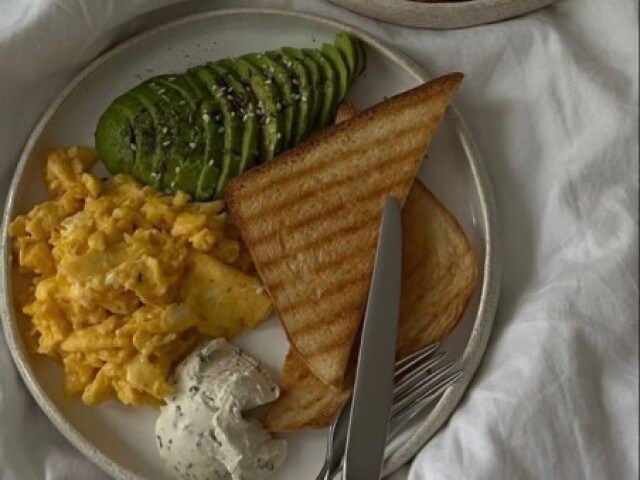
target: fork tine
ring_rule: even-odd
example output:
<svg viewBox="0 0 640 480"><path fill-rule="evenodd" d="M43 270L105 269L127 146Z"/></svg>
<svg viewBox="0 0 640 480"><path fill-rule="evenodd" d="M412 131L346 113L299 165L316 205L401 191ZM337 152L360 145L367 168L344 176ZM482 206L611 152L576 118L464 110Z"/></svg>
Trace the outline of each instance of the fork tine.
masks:
<svg viewBox="0 0 640 480"><path fill-rule="evenodd" d="M447 356L445 352L436 352L441 343L436 343L426 346L401 360L395 364L395 382L393 404L391 412L389 430L387 441L391 440L399 431L401 427L423 409L445 389L456 381L462 374L461 370L451 373L451 368L454 362L439 366L440 361ZM332 478L339 472L342 466L348 421L346 415L338 415L334 420L329 434L333 437L328 449L326 458L318 480Z"/></svg>
<svg viewBox="0 0 640 480"><path fill-rule="evenodd" d="M426 376L431 376L428 371L436 366L446 356L445 352L441 352L429 359L422 364L419 365L398 380L394 388L394 402L405 392L420 379Z"/></svg>
<svg viewBox="0 0 640 480"><path fill-rule="evenodd" d="M395 368L395 375L397 376L401 375L408 369L437 350L440 344L438 341L437 343L431 344L409 355L396 363Z"/></svg>
<svg viewBox="0 0 640 480"><path fill-rule="evenodd" d="M415 402L416 398L420 398L423 392L442 379L445 378L451 368L454 364L454 362L450 362L450 363L443 365L433 372L421 378L419 378L401 395L394 399L392 413L392 415Z"/></svg>
<svg viewBox="0 0 640 480"><path fill-rule="evenodd" d="M328 434L327 447L327 452L324 463L316 480L325 480L328 478L332 478L334 474L340 467L345 446L348 423L349 401L341 409L334 419ZM423 360L427 358L436 351L441 343L437 342L426 346L395 363L394 377L398 382L398 377L412 368ZM439 353L436 357L439 359L443 356ZM429 361L427 365L433 365L433 361Z"/></svg>
<svg viewBox="0 0 640 480"><path fill-rule="evenodd" d="M393 438L403 426L417 414L423 410L426 406L434 400L447 388L458 380L462 376L463 372L459 370L450 376L444 379L422 392L415 401L396 413L392 418L390 423L388 437L389 440Z"/></svg>

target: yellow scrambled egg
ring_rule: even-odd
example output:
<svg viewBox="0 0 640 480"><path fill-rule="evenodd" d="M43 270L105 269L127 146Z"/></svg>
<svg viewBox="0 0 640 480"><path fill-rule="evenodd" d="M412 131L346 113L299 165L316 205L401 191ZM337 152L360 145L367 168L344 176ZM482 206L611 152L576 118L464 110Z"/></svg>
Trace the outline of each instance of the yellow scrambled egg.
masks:
<svg viewBox="0 0 640 480"><path fill-rule="evenodd" d="M251 271L250 258L239 242L237 232L227 221L223 202L191 203L187 195L164 196L149 187L143 187L130 177L122 174L103 182L89 171L97 159L92 149L76 147L52 152L46 163L46 179L52 200L37 205L27 214L16 218L10 227L14 251L22 270L36 275L22 310L30 317L29 340L35 351L61 360L65 371L65 391L70 395L80 395L85 404L93 404L115 396L125 404L158 404L172 391L167 378L173 368L205 335L231 337L261 321L270 310L270 301Z"/></svg>

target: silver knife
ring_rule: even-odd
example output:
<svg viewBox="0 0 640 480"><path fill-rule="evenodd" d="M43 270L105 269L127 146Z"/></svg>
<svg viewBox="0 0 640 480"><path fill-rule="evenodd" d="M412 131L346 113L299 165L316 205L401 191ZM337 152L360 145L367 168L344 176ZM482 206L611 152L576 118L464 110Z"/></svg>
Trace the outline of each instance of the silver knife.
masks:
<svg viewBox="0 0 640 480"><path fill-rule="evenodd" d="M343 475L343 480L372 480L380 478L393 396L395 354L400 305L402 247L401 210L399 203L395 198L390 197L385 201L371 285L364 318L356 377L353 393Z"/></svg>

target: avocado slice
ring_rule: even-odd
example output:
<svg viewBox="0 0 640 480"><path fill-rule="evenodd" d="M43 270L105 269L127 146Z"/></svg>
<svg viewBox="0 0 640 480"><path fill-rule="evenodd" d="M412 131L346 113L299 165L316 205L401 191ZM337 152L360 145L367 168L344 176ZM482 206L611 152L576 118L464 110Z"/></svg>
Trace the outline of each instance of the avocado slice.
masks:
<svg viewBox="0 0 640 480"><path fill-rule="evenodd" d="M228 87L222 78L210 68L206 67L198 67L192 70L192 71L211 92L213 96L219 103L223 122L223 126L218 127L218 133L223 134L223 143L222 162L220 166L220 172L216 188L216 197L221 197L224 193L227 183L230 178L230 170L236 165L240 165L241 161L242 141L243 132L241 120L236 114L230 99L226 96Z"/></svg>
<svg viewBox="0 0 640 480"><path fill-rule="evenodd" d="M334 45L328 44L323 44L322 52L333 67L335 72L337 73L337 94L334 98L335 104L335 108L342 100L346 95L349 85L349 78L348 67L345 60L339 50Z"/></svg>
<svg viewBox="0 0 640 480"><path fill-rule="evenodd" d="M359 39L353 39L358 53L358 61L359 69L356 74L358 76L362 74L366 68L367 64L367 56L364 44L364 42Z"/></svg>
<svg viewBox="0 0 640 480"><path fill-rule="evenodd" d="M263 162L269 161L283 149L283 137L284 123L283 112L277 107L281 100L279 89L276 84L267 82L267 78L263 75L261 71L244 57L232 59L236 72L244 83L250 85L257 100L256 110L261 128L260 157Z"/></svg>
<svg viewBox="0 0 640 480"><path fill-rule="evenodd" d="M197 93L186 79L184 74L178 75L164 75L155 77L152 79L156 84L162 85L166 88L174 90L183 98L180 101L180 105L185 105L185 101L195 112L199 98Z"/></svg>
<svg viewBox="0 0 640 480"><path fill-rule="evenodd" d="M154 156L156 148L156 124L150 112L146 110L138 115L134 122L134 132L136 144L136 158L131 173L133 177L144 184L153 184L154 177L152 177Z"/></svg>
<svg viewBox="0 0 640 480"><path fill-rule="evenodd" d="M198 201L210 200L215 197L222 166L224 146L224 121L220 99L209 94L209 88L203 83L195 72L192 70L185 73L184 78L201 97L199 114L203 130L204 140L204 161L194 198Z"/></svg>
<svg viewBox="0 0 640 480"><path fill-rule="evenodd" d="M166 163L161 166L160 174L162 179L160 188L164 193L172 194L179 190L189 193L193 190L193 173L196 169L191 164L185 165L193 149L190 145L192 141L193 129L191 124L194 114L194 110L178 88L169 88L164 82L157 82L157 76L144 83L162 99L158 105L166 112L168 138L159 145L164 151ZM188 175L184 174L182 167L186 167ZM181 182L178 186L178 178L181 174ZM185 175L190 181L185 182Z"/></svg>
<svg viewBox="0 0 640 480"><path fill-rule="evenodd" d="M285 67L293 84L295 93L294 101L297 110L292 132L293 138L290 146L298 144L308 136L311 126L310 118L317 113L316 97L315 92L310 79L310 74L304 62L305 60L315 67L314 63L305 58L299 50L285 48L280 51L274 51L266 52L265 55L273 61Z"/></svg>
<svg viewBox="0 0 640 480"><path fill-rule="evenodd" d="M213 69L216 73L222 77L228 86L227 94L227 98L231 100L237 116L241 119L243 126L243 132L241 154L241 162L230 171L231 179L256 164L258 156L258 146L260 129L256 111L257 100L251 88L242 83L235 70L235 63L227 58L218 62L207 65Z"/></svg>
<svg viewBox="0 0 640 480"><path fill-rule="evenodd" d="M324 84L323 86L324 77L320 66L300 50L296 48L286 47L281 49L283 54L295 59L303 65L306 74L299 77L301 86L304 81L308 81L309 89L309 105L308 103L309 114L306 122L306 126L305 134L303 139L308 137L312 133L315 126L319 119L318 118L324 102Z"/></svg>
<svg viewBox="0 0 640 480"><path fill-rule="evenodd" d="M338 95L337 74L332 65L327 59L323 53L315 49L302 49L303 53L306 55L318 65L323 76L322 79L321 89L324 93L323 100L320 111L318 121L315 125L316 128L323 128L330 124L333 118L333 114L336 108Z"/></svg>
<svg viewBox="0 0 640 480"><path fill-rule="evenodd" d="M144 107L134 99L129 97L124 99L120 97L110 105L100 117L95 132L95 145L98 156L108 170L113 173L130 173L135 161L135 133L133 128L137 114L142 111Z"/></svg>
<svg viewBox="0 0 640 480"><path fill-rule="evenodd" d="M144 184L151 185L158 188L161 182L159 177L156 173L158 163L162 163L166 160L161 157L163 152L158 143L163 141L167 133L160 123L163 118L162 111L158 111L157 104L161 101L147 85L143 84L129 91L129 94L135 97L139 102L143 104L148 114L144 118L140 120L140 125L136 122L134 125L137 149L135 162L132 168L131 175Z"/></svg>
<svg viewBox="0 0 640 480"><path fill-rule="evenodd" d="M220 168L224 149L224 123L221 106L220 102L215 98L202 100L200 113L203 120L205 140L204 161L204 165L198 181L198 185L195 195L195 199L199 201L212 199L216 195L217 187L221 172Z"/></svg>
<svg viewBox="0 0 640 480"><path fill-rule="evenodd" d="M260 69L268 82L276 84L281 94L281 98L278 105L279 110L283 112L284 126L282 134L282 145L283 149L292 146L294 141L294 125L297 120L297 112L301 97L298 91L299 81L292 78L285 66L275 61L268 56L262 53L253 53L241 56Z"/></svg>
<svg viewBox="0 0 640 480"><path fill-rule="evenodd" d="M163 179L169 159L170 148L166 148L167 142L171 143L176 130L176 118L172 108L167 105L167 98L157 92L149 86L148 81L130 91L147 109L155 123L155 147L150 162L137 160L132 171L133 176L142 182L151 185L159 191L162 187Z"/></svg>
<svg viewBox="0 0 640 480"><path fill-rule="evenodd" d="M186 71L182 76L184 81L189 85L191 89L197 96L201 100L207 99L212 97L212 94L206 85L200 80L198 76L193 73L193 69Z"/></svg>
<svg viewBox="0 0 640 480"><path fill-rule="evenodd" d="M357 46L355 44L356 40L346 32L342 31L336 35L335 46L341 53L348 69L348 79L349 85L352 85L357 77L357 73L360 67L358 61L359 63Z"/></svg>
<svg viewBox="0 0 640 480"><path fill-rule="evenodd" d="M175 185L172 190L178 189L188 193L195 199L198 194L198 187L202 172L205 166L205 137L203 121L200 111L200 106L205 90L203 85L201 88L189 81L186 74L156 77L155 81L169 89L173 89L181 95L182 99L180 103L184 106L184 100L190 108L189 113L186 118L187 124L182 125L182 134L179 133L179 137L184 143L180 147L183 155L181 164L170 170L169 177L174 176L170 171L175 171L175 177L169 180Z"/></svg>

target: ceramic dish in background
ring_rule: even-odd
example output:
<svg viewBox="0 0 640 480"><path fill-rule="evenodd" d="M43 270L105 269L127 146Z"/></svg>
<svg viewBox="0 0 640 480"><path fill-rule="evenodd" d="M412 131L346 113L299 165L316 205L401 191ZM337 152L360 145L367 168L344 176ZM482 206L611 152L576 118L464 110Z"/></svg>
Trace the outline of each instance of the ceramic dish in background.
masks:
<svg viewBox="0 0 640 480"><path fill-rule="evenodd" d="M361 109L430 78L417 65L364 32L335 21L312 15L287 11L260 9L234 9L197 14L151 29L114 48L94 61L65 89L47 111L31 135L21 156L12 181L4 214L0 245L9 246L8 225L12 219L47 198L42 171L45 151L50 148L79 144L92 145L95 125L100 114L114 97L153 74L182 71L195 64L226 56L289 45L310 46L332 39L335 32L342 29L350 31L366 42L369 59L368 70L353 88L350 97ZM481 265L480 282L462 321L446 342L447 351L462 364L466 375L444 394L431 411L419 416L408 426L402 443L390 447L384 470L389 474L410 459L446 421L456 408L480 361L489 337L497 300L499 276L497 255L496 216L491 189L485 169L456 111L451 108L434 140L420 177L456 216L467 235ZM112 476L119 479L170 479L157 452L153 432L157 411L149 407L131 408L112 401L91 408L63 395L62 368L48 357L30 355L18 330L23 318L13 299L26 284L12 262L10 248L3 248L0 260L0 313L8 345L22 377L37 403L60 431L82 452ZM297 480L313 477L321 465L325 451L325 431L306 431L284 436L289 440L289 457L276 477L280 480ZM276 318L272 317L257 329L242 335L235 341L274 371L280 370L288 345L285 335Z"/></svg>
<svg viewBox="0 0 640 480"><path fill-rule="evenodd" d="M471 0L431 3L409 0L330 0L331 2L360 14L388 22L414 27L441 29L453 29L495 22L522 15L551 4L558 0Z"/></svg>

